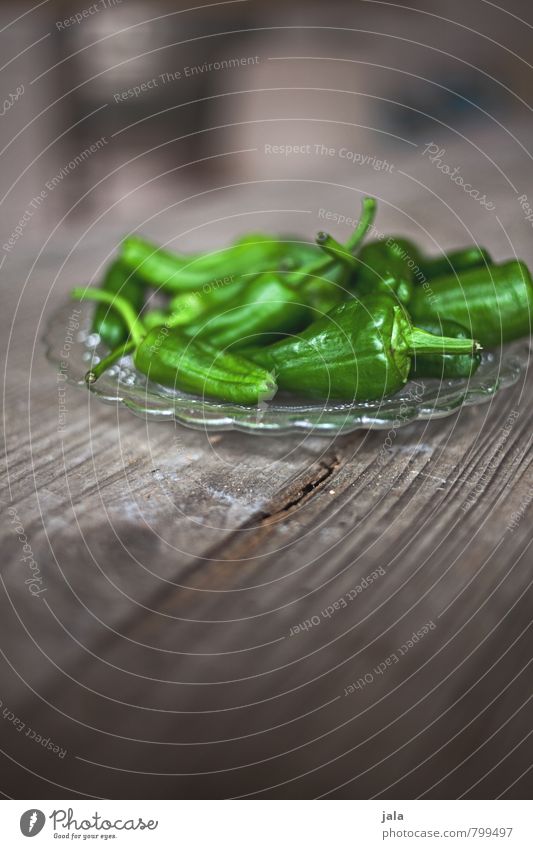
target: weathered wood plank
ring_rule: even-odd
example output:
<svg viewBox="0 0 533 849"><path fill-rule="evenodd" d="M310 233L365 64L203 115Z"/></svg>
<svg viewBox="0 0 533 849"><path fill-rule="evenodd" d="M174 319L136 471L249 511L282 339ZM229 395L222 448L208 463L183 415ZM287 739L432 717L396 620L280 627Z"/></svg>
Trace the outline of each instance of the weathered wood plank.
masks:
<svg viewBox="0 0 533 849"><path fill-rule="evenodd" d="M10 794L57 798L61 785L79 794L130 797L271 795L286 796L466 796L519 795L530 787L531 609L531 375L481 408L465 409L450 419L398 429L387 450L384 433L359 432L336 440L258 439L228 433L214 437L138 420L69 389L67 434L58 436L56 377L32 341L42 334L42 316L109 253L120 232L103 228L69 260L56 281L68 239L53 244L30 281L13 321L19 290L8 291L0 341L5 347L10 329L6 426L8 482L2 503L15 509L46 583L46 593L34 599L25 583L28 572L9 514L2 524L2 703L23 722L67 751L61 760L5 720L0 727ZM416 220L449 245L464 241L463 223L429 193L420 215L420 187L404 176L396 184L407 229L418 235ZM510 246L496 220L476 218L476 236L504 257ZM359 193L321 184L320 204L349 213ZM316 184L297 188L302 230L317 221ZM194 235L199 244L213 232L221 242L243 225L233 220ZM433 181L418 152L405 159L403 171ZM208 208L212 220L222 218L237 196L231 190ZM530 260L530 231L517 225L516 249ZM501 216L514 219L516 200L501 189ZM398 229L398 210L384 205L382 227ZM501 160L513 180L520 176L510 154L501 150ZM428 623L434 625L401 655L407 639ZM192 207L199 223L205 218L205 197ZM279 185L265 193L264 208L279 197ZM247 197L256 200L257 186L250 186Z"/></svg>
<svg viewBox="0 0 533 849"><path fill-rule="evenodd" d="M169 564L167 551L149 550L152 534L129 524L123 535L181 586L147 586L152 613L130 606L118 628L123 637L87 628L80 613L64 623L65 601L49 593L46 626L76 647L64 675L47 667L40 695L55 705L55 712L26 702L29 723L46 722L46 733L61 737L72 755L62 766L73 787L80 775L107 795L118 778L115 770L85 764L83 773L75 756L134 773L118 773L129 795L142 795L146 780L135 772L214 772L213 776L152 778L159 794L239 794L258 791L294 775L296 781L273 792L308 795L332 789L329 774L347 781L362 763L369 767L404 744L403 753L393 758L394 770L376 768L342 792L382 793L390 781L399 779L391 793L397 796L423 786L424 765L404 780L400 777L427 756L429 775L441 777L474 749L488 727L497 730L498 714L492 714L488 701L509 683L501 702L517 705L529 686L527 671L510 683L528 659L526 651L530 576L526 550L530 537L524 520L513 533L505 528L528 494L528 426L518 419L493 469L490 457L520 390L500 395L478 439L475 421L485 412L465 410L455 419L404 428L396 436L393 452L381 461L382 434L355 434L328 448L326 466L334 456L334 471L324 487L297 505L294 483L276 497L205 559ZM431 620L438 625L419 646L361 692L343 697L344 688L386 660L413 632ZM474 773L460 769L464 790L490 767L495 750L504 753L524 726L521 721L497 735L487 757L472 758ZM320 613L380 566L387 573L357 597L357 603L327 618ZM227 464L242 454L243 438L226 434L216 448ZM511 773L502 768L478 787L481 796L519 776L514 759ZM34 681L39 649L17 659L17 670ZM445 742L471 720L480 736L468 735L462 748ZM462 505L489 466L483 496L466 512ZM318 614L321 625L289 638L291 627ZM105 536L94 548L106 567L114 562ZM430 740L409 744L410 736L432 721ZM63 535L55 549L60 562L67 563L69 540ZM299 779L304 762L311 771L337 754L341 760ZM458 786L456 773L434 792L454 794ZM441 719L449 704L450 684L461 702ZM483 695L470 702L467 690L478 685ZM252 442L246 463L260 465L261 454L252 454ZM498 660L486 684L475 682ZM465 662L462 645L474 652L475 662ZM171 743L176 745L132 744L132 739ZM92 612L98 614L101 604L92 591ZM81 732L80 721L100 730ZM352 757L342 752L361 741ZM208 739L233 741L206 747ZM249 738L238 743L244 723ZM38 643L45 648L47 638L39 631ZM470 458L467 471L461 467L462 456ZM326 742L308 742L327 732ZM74 563L71 576L75 580L80 563ZM482 720L475 720L476 712L486 707ZM409 675L424 686L409 686ZM85 644L91 633L100 640ZM352 742L350 727L359 728ZM256 768L242 765L262 760ZM345 731L331 731L343 722ZM373 743L361 742L374 733ZM390 722L397 730L382 730Z"/></svg>

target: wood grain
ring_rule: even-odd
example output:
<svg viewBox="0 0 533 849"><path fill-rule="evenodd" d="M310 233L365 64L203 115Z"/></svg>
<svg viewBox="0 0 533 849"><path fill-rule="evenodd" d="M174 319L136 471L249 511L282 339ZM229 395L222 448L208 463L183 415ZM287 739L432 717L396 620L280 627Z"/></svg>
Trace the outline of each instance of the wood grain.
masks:
<svg viewBox="0 0 533 849"><path fill-rule="evenodd" d="M143 421L69 387L67 434L57 433L57 384L39 343L43 318L61 302L72 279L83 273L89 254L110 252L118 234L97 237L56 277L63 254L57 242L23 293L11 292L1 321L9 371L4 410L7 473L2 532L2 708L67 752L60 759L5 719L0 724L5 793L17 797L248 797L449 798L524 797L531 790L531 538L531 374L481 407L463 409L450 418L398 428L387 448L384 433L361 431L333 440L313 436L260 439L233 433L210 435ZM47 590L38 599L29 594L20 544L8 508L16 510ZM426 632L401 654L402 645L426 625ZM430 206L426 219L432 228L437 208ZM404 205L415 212L415 197Z"/></svg>

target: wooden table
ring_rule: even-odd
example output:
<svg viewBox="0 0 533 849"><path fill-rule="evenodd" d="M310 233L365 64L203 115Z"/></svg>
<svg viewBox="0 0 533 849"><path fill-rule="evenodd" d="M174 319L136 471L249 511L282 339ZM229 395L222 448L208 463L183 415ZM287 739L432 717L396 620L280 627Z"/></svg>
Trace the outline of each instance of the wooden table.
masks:
<svg viewBox="0 0 533 849"><path fill-rule="evenodd" d="M531 373L481 407L466 408L449 418L397 428L386 445L384 432L359 431L335 440L317 437L254 438L237 433L209 434L141 420L68 387L65 433L58 433L58 381L42 350L43 322L63 300L71 283L87 277L112 248L125 226L109 223L92 228L62 266L83 227L54 235L32 270L39 247L28 243L5 265L1 337L8 350L5 414L8 484L4 494L1 644L2 756L4 795L27 798L334 797L432 798L523 797L531 793L531 608ZM465 243L464 221L502 257L512 253L501 226L417 153L406 154L394 191L389 177L370 172L341 192L333 179L321 186L320 206L353 211L362 192L372 189L384 199L381 222L385 228L420 234L416 220L447 245ZM254 202L257 208L312 210L301 214L265 212L253 224L310 233L316 228L316 184L297 185L284 192L279 186L251 186L241 205L230 190L194 202L198 216L214 220ZM531 232L508 185L500 189L493 180L498 218L510 228L517 251L532 262ZM487 177L474 146L449 142L450 158ZM241 219L193 236L198 243L240 231ZM520 164L500 146L498 161L512 179L519 177ZM31 556L38 584L29 590Z"/></svg>

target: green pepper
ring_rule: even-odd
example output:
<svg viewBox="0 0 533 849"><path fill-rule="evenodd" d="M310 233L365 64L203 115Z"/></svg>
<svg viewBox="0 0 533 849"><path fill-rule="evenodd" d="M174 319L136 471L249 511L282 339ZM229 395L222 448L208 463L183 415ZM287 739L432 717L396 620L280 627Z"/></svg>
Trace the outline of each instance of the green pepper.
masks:
<svg viewBox="0 0 533 849"><path fill-rule="evenodd" d="M198 292L183 293L175 296L170 300L167 309L155 309L143 314L144 323L147 329L165 324L170 327L185 327L198 321L201 317L223 308L225 304L233 300L240 292L245 284L244 281L231 281L219 287Z"/></svg>
<svg viewBox="0 0 533 849"><path fill-rule="evenodd" d="M441 256L422 258L420 262L420 269L427 279L431 279L443 276L448 276L453 273L458 274L462 272L477 268L485 268L493 264L492 258L486 249L473 246L450 252Z"/></svg>
<svg viewBox="0 0 533 849"><path fill-rule="evenodd" d="M283 240L283 248L280 263L280 269L288 271L293 270L300 266L304 266L320 258L320 253L315 242L309 243L295 237L286 236Z"/></svg>
<svg viewBox="0 0 533 849"><path fill-rule="evenodd" d="M249 244L254 245L271 243L271 251L268 256L269 261L268 265L277 265L280 270L291 270L317 259L320 255L315 243L306 242L300 237L288 235L277 237L260 234L250 234L239 239L234 243L235 247ZM249 264L249 258L246 263Z"/></svg>
<svg viewBox="0 0 533 849"><path fill-rule="evenodd" d="M467 271L458 276L452 275L431 280L430 288L416 288L409 306L409 311L413 319L418 322L452 320L465 327L470 335L476 338L485 347L495 347L530 334L533 311L533 284L529 270L523 262L512 261L499 265Z"/></svg>
<svg viewBox="0 0 533 849"><path fill-rule="evenodd" d="M360 266L355 277L355 287L358 295L372 294L376 292L392 292L401 303L408 303L413 293L413 273L409 265L409 257L389 243L376 240L365 245L359 253L359 260Z"/></svg>
<svg viewBox="0 0 533 849"><path fill-rule="evenodd" d="M143 313L143 319L144 325L148 331L156 326L166 325L170 327L185 326L198 318L203 312L205 308L204 303L201 297L195 293L189 293L177 296L170 301L167 309L153 309L147 312Z"/></svg>
<svg viewBox="0 0 533 849"><path fill-rule="evenodd" d="M338 254L334 253L318 259L295 271L287 273L283 278L278 274L265 272L238 293L234 300L226 304L223 309L211 312L186 328L187 336L206 338L211 345L220 348L249 346L254 339L264 344L271 341L271 335L300 330L313 319L315 310L321 314L329 311L342 297L344 290L332 279L338 265L342 276L346 272ZM371 224L375 213L375 200L368 198L363 200L363 209L359 225L344 246L339 246L340 253L350 254L359 245Z"/></svg>
<svg viewBox="0 0 533 849"><path fill-rule="evenodd" d="M303 286L300 289L300 295L307 305L310 311L308 317L309 321L327 313L345 299L347 294L341 280L338 284L334 282L333 274L329 274L326 281L321 278L311 279ZM325 281L328 285L324 285Z"/></svg>
<svg viewBox="0 0 533 849"><path fill-rule="evenodd" d="M162 328L153 328L136 349L134 355L135 366L151 380L168 387L203 396L210 396L220 400L245 405L255 405L273 397L277 389L275 380L270 372L236 354L221 351L200 340L190 340L177 329L172 329L166 334L162 334Z"/></svg>
<svg viewBox="0 0 533 849"><path fill-rule="evenodd" d="M147 330L164 325L168 320L170 313L162 309L153 309L146 313L143 317L144 324Z"/></svg>
<svg viewBox="0 0 533 849"><path fill-rule="evenodd" d="M391 236L387 238L386 244L391 252L396 253L411 272L411 278L414 284L422 284L427 280L442 276L446 276L475 268L485 267L492 264L492 258L486 249L473 246L453 251L432 257L424 255L412 241L406 238L397 236Z"/></svg>
<svg viewBox="0 0 533 849"><path fill-rule="evenodd" d="M221 250L232 250L232 248L241 248L244 246L256 246L261 245L271 252L273 257L278 255L280 240L275 236L258 232L249 232L235 240L235 242L227 248ZM204 259L210 258L212 254L203 254ZM214 260L218 262L220 260Z"/></svg>
<svg viewBox="0 0 533 849"><path fill-rule="evenodd" d="M213 312L186 327L186 334L192 338L202 337L208 340L210 344L218 348L225 348L230 345L236 348L251 344L250 339L257 336L265 340L269 339L268 334L292 331L302 328L309 320L309 306L305 301L301 290L292 287L273 274L264 274L251 282L249 286L221 311Z"/></svg>
<svg viewBox="0 0 533 849"><path fill-rule="evenodd" d="M110 265L101 284L101 289L112 294L119 294L129 302L137 313L141 311L144 301L144 287L134 274L129 271L119 259ZM127 326L120 314L108 307L108 305L101 303L96 309L92 324L92 332L98 333L103 342L110 347L114 348L126 339L128 334Z"/></svg>
<svg viewBox="0 0 533 849"><path fill-rule="evenodd" d="M200 291L206 286L215 287L222 278L229 276L237 277L251 270L260 271L276 265L283 255L283 246L279 240L266 236L246 236L236 244L207 255L197 255L190 258L174 254L158 247L136 235L125 239L122 245L121 254L122 261L149 285L160 290L174 295L195 290Z"/></svg>
<svg viewBox="0 0 533 849"><path fill-rule="evenodd" d="M417 355L412 361L409 378L468 379L476 372L481 362L481 354L477 351L468 354L458 355L445 354L423 355ZM421 322L417 325L422 329L435 335L461 339L470 339L467 329L452 321L444 321L440 324L436 322Z"/></svg>
<svg viewBox="0 0 533 849"><path fill-rule="evenodd" d="M292 247L290 242L268 236L248 235L233 245L214 254L185 257L158 248L148 241L138 236L130 236L123 241L121 252L122 261L149 285L173 295L190 291L200 292L205 285L215 289L221 278L230 275L236 278L250 273L251 268L257 273L269 270L283 262L299 262L302 257L310 258L301 271L305 273L323 273L330 266L314 252L310 253L306 245L296 242ZM372 198L364 198L363 210L359 224L352 237L360 240L365 235L369 225L367 221L375 217L376 201Z"/></svg>
<svg viewBox="0 0 533 849"><path fill-rule="evenodd" d="M236 276L232 275L203 286L201 291L176 296L170 301L169 310L172 315L172 322L175 326L190 324L195 321L204 320L210 316L221 312L237 301L246 297L246 292L256 279L261 276L261 272L254 271L241 274ZM191 309L191 303L189 299L192 295L195 299L196 307L194 313Z"/></svg>
<svg viewBox="0 0 533 849"><path fill-rule="evenodd" d="M70 291L71 297L81 300L87 300L94 301L102 305L106 305L112 308L117 315L121 318L123 324L126 328L126 342L130 338L138 345L146 333L146 329L140 316L131 303L121 295L110 292L100 288L88 288L78 287Z"/></svg>
<svg viewBox="0 0 533 849"><path fill-rule="evenodd" d="M150 379L165 386L196 394L210 396L223 401L244 405L257 404L273 397L277 389L276 383L271 373L238 355L220 351L202 341L188 339L178 329L158 326L147 332L142 322L125 299L100 290L77 288L70 293L72 297L82 300L91 300L112 305L127 325L130 338L88 371L85 378L88 385L94 384L104 371L126 354L133 353L135 367Z"/></svg>
<svg viewBox="0 0 533 849"><path fill-rule="evenodd" d="M389 249L394 252L407 261L411 260L414 265L419 266L423 263L423 258L416 244L411 240L404 237L396 236L389 236L386 243Z"/></svg>
<svg viewBox="0 0 533 849"><path fill-rule="evenodd" d="M411 359L414 355L442 353L467 354L475 350L477 346L473 340L438 337L412 325L404 310L390 294L380 294L340 304L326 316L313 323L299 335L282 340L269 347L244 351L245 356L264 367L273 370L280 388L320 398L335 398L347 401L367 401L381 399L399 390L408 381Z"/></svg>

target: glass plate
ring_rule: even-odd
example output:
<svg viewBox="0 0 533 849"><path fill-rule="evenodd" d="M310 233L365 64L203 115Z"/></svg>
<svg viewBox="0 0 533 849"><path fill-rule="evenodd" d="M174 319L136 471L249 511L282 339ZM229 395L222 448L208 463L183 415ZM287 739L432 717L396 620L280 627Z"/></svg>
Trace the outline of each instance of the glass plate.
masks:
<svg viewBox="0 0 533 849"><path fill-rule="evenodd" d="M65 381L92 393L105 403L121 403L137 415L158 420L174 420L188 427L211 431L236 430L257 434L281 434L299 432L329 435L349 432L361 428L389 429L406 425L416 420L427 420L451 415L461 407L485 403L498 391L515 383L526 366L529 358L529 346L522 341L494 352L485 352L479 369L470 380L453 380L441 381L430 379L407 384L400 392L382 401L353 404L329 402L325 404L312 403L288 394L278 393L273 401L252 407L219 402L168 389L148 380L134 368L130 356L109 370L88 390L83 377L90 366L109 351L96 334L91 334L90 329L94 305L69 302L56 311L51 318L44 338L47 359L62 371Z"/></svg>

